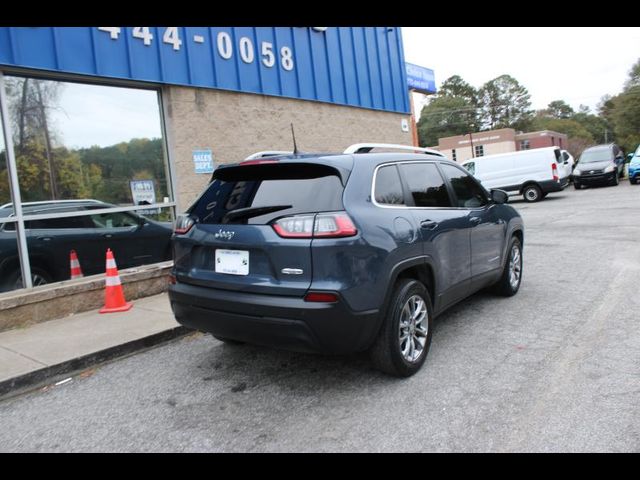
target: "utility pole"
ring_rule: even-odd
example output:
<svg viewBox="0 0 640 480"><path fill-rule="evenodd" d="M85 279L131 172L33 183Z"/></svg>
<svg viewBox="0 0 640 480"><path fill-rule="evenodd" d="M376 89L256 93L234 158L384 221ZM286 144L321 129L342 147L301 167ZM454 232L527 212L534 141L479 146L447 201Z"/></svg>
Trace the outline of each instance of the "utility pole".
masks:
<svg viewBox="0 0 640 480"><path fill-rule="evenodd" d="M419 143L416 118L412 93L416 90L412 89L409 89L409 97L411 109L411 128L413 146L419 147Z"/></svg>
<svg viewBox="0 0 640 480"><path fill-rule="evenodd" d="M469 132L468 134L470 138L470 142L471 148L472 158L475 158L475 153L472 136L473 130L475 127L475 123L474 125L473 123L469 125Z"/></svg>

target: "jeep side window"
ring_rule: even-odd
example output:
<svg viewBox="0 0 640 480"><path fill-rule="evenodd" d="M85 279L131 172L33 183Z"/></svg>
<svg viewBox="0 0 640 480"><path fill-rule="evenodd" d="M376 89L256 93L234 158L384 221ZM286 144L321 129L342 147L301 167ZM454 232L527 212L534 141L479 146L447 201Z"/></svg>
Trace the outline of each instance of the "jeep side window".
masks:
<svg viewBox="0 0 640 480"><path fill-rule="evenodd" d="M404 205L404 196L399 174L395 165L388 165L378 169L376 176L374 189L375 201L380 204L397 205Z"/></svg>
<svg viewBox="0 0 640 480"><path fill-rule="evenodd" d="M409 187L414 203L416 207L452 207L445 183L436 166L434 163L407 163L400 165L404 178Z"/></svg>
<svg viewBox="0 0 640 480"><path fill-rule="evenodd" d="M462 170L451 165L441 164L442 169L449 180L450 181L457 199L457 207L471 208L480 207L486 205L488 201L486 194L483 188L475 182L471 176Z"/></svg>

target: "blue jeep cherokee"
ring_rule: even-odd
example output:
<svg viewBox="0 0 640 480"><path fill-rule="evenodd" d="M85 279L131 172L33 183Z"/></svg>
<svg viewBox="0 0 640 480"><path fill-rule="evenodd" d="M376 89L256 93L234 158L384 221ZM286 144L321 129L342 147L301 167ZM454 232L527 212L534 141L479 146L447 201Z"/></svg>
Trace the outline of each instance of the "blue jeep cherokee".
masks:
<svg viewBox="0 0 640 480"><path fill-rule="evenodd" d="M218 339L232 343L246 342L298 351L343 354L369 350L376 368L396 376L412 376L424 363L431 342L433 317L478 290L491 286L499 293L510 297L518 291L522 277L523 223L519 213L507 203L507 194L497 189L489 193L461 167L437 154L366 153L362 154L295 154L219 167L205 191L177 222L173 241L174 265L169 293L172 308L178 323L213 334Z"/></svg>

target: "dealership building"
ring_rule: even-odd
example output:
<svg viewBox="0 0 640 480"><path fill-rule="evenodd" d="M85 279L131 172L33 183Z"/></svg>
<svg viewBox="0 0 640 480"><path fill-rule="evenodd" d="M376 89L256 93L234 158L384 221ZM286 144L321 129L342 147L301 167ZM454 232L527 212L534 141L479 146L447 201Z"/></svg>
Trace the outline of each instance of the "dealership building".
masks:
<svg viewBox="0 0 640 480"><path fill-rule="evenodd" d="M364 142L413 144L409 93L411 74L407 75L400 28L394 27L0 27L0 104L2 115L0 153L0 226L13 234L13 249L19 253L12 261L4 259L5 275L11 268L23 273L23 286L32 287L33 271L46 271L46 259L36 259L30 254L29 225L55 219L59 228L74 211L34 214L16 205L87 199L110 203L92 212L107 215L133 211L158 220L170 221L193 202L209 181L217 165L239 162L259 150L292 150L292 124L299 151L341 152L351 144ZM425 92L436 90L431 77L430 85L418 87Z"/></svg>
<svg viewBox="0 0 640 480"><path fill-rule="evenodd" d="M446 137L438 139L438 147L433 147L444 154L447 158L460 163L475 157L512 152L529 149L556 146L566 150L568 138L566 134L548 130L525 133L508 128L494 130L485 131L456 136Z"/></svg>

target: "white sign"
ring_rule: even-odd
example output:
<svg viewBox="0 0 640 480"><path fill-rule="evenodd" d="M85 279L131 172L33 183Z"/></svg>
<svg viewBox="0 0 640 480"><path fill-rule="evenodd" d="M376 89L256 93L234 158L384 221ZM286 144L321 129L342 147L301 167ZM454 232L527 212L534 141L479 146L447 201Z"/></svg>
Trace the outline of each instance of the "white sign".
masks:
<svg viewBox="0 0 640 480"><path fill-rule="evenodd" d="M408 120L406 119L402 119L401 122L401 128L403 132L409 132L409 127Z"/></svg>
<svg viewBox="0 0 640 480"><path fill-rule="evenodd" d="M130 185L133 202L134 205L144 205L156 203L156 198L154 184L153 180L131 180ZM154 214L159 212L155 209L148 210L140 210L139 213L143 215L148 214Z"/></svg>

